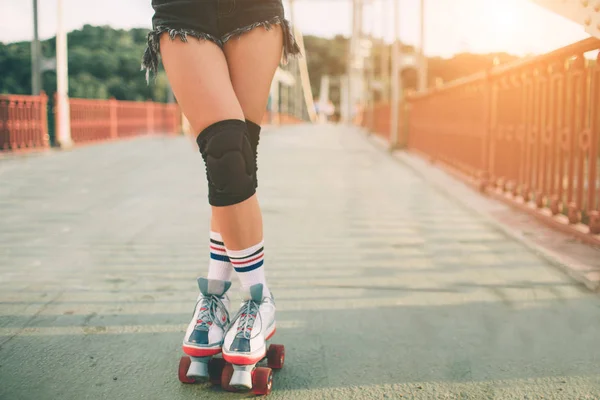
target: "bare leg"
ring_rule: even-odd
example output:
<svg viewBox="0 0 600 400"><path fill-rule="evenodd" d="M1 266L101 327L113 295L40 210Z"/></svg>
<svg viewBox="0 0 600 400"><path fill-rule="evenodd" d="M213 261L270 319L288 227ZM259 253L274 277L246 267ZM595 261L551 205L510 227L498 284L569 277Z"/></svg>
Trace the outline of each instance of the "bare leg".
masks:
<svg viewBox="0 0 600 400"><path fill-rule="evenodd" d="M199 132L198 143L206 163L209 182L209 196L212 212L211 229L221 234L220 244L226 243L223 253L230 258L245 290L243 303L238 314L229 321L227 315L229 300L226 293L230 286L227 278L198 279L200 291L195 312L184 337L184 351L195 358L188 369L187 376L207 376L206 359L222 350L223 356L229 363L251 364L264 357L266 350L265 342L275 333L275 304L264 277L262 239L262 217L256 195L252 195L255 182L250 171L253 144L247 141L245 120L260 123L266 104L270 85L283 49L282 29L277 27L270 31L258 28L228 42L224 52L212 42L192 40L186 43L169 39L167 35L160 36L160 49L165 69L176 97L193 130ZM156 57L147 52L144 59L146 64L154 66ZM251 387L246 373L236 385ZM248 335L254 326L259 335ZM159 34L152 38L155 45Z"/></svg>
<svg viewBox="0 0 600 400"><path fill-rule="evenodd" d="M244 116L230 81L228 67L222 49L210 41L201 41L191 38L185 44L177 38L172 41L165 33L161 37L160 47L163 63L175 95L193 130L198 133L217 122L231 119L244 121ZM218 295L219 309L226 309L230 303L226 292L229 287L226 283L220 288L210 287L207 279L199 278L200 292L192 319L188 326L183 342L183 349L186 354L196 357L207 357L221 352L221 342L228 321L222 312L208 313L203 310L208 310ZM204 377L209 376L205 362L195 362L191 372L193 376ZM198 171L199 176L204 173Z"/></svg>
<svg viewBox="0 0 600 400"><path fill-rule="evenodd" d="M270 31L260 28L255 29L237 38L230 39L225 45L224 49L228 64L233 88L244 113L245 118L259 125L266 108L271 83L281 57L283 42L281 26L275 25Z"/></svg>
<svg viewBox="0 0 600 400"><path fill-rule="evenodd" d="M243 111L245 118L257 124L261 122L267 102L271 82L281 57L283 42L281 28L277 26L268 31L261 28L255 29L237 38L229 39L224 48L233 88ZM246 201L229 207L212 207L213 219L218 221L213 227L218 228L229 250L241 250L258 243L263 239L262 218L258 201L255 195Z"/></svg>
<svg viewBox="0 0 600 400"><path fill-rule="evenodd" d="M249 365L255 363L266 355L266 342L275 332L275 305L272 294L266 286L265 269L262 265L262 261L249 267L249 271L238 265L240 255L250 259L259 253L262 258L262 215L255 195L249 202L236 205L235 212L224 214L220 208L212 209L219 222L227 221L220 228L239 279L243 287L250 289L249 297L242 304L237 318L233 317L229 330L225 336L222 350L224 359L233 364ZM268 31L262 28L254 29L238 38L234 38L226 43L224 49L228 64L233 87L246 119L258 125L261 121L265 110L271 83L282 53L283 41L281 28L277 26ZM239 241L230 243L228 237L234 237L235 232L228 232L227 228L234 228L234 218L249 217L255 218L238 237ZM252 386L250 375L238 369L233 375L230 383L248 388ZM261 288L258 283L262 284L262 293L255 289ZM246 250L229 251L233 248ZM260 332L256 336L251 332Z"/></svg>
<svg viewBox="0 0 600 400"><path fill-rule="evenodd" d="M201 132L207 127L216 122L229 119L246 120L231 83L227 62L222 50L212 42L191 40L187 44L177 40L171 41L165 34L161 38L161 53L164 67L178 102L195 132ZM256 195L243 202L232 206L212 207L214 221L210 224L221 233L227 246L233 250L246 248L262 240L262 220Z"/></svg>
<svg viewBox="0 0 600 400"><path fill-rule="evenodd" d="M202 41L191 39L186 44L177 39L172 41L163 33L160 45L163 64L174 93L194 132L200 133L207 127L216 122L229 119L235 119L244 120L244 115L231 83L226 59L221 49L215 44L209 41Z"/></svg>
<svg viewBox="0 0 600 400"><path fill-rule="evenodd" d="M240 37L229 40L224 47L230 74L231 82L246 119L260 126L266 107L271 83L278 64L280 60L283 39L280 26L275 26L272 30L256 29ZM211 228L213 232L222 233L215 218L211 218ZM243 247L228 244L232 250ZM262 238L262 230L258 232Z"/></svg>

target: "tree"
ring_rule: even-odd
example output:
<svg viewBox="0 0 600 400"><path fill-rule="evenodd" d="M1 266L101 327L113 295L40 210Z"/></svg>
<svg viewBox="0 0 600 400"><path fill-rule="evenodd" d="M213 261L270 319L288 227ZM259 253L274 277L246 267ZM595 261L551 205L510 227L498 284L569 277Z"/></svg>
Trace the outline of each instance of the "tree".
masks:
<svg viewBox="0 0 600 400"><path fill-rule="evenodd" d="M147 85L144 73L140 71L141 58L146 45L147 29L118 30L105 26L97 26L85 25L82 29L73 31L68 34L69 70L69 95L73 97L105 99L112 97L121 100L145 100L166 101L168 86L164 77L164 72L160 72L155 84ZM0 44L0 70L4 71L0 76L0 93L11 94L29 94L31 89L30 42L19 42L8 44ZM56 71L45 71L43 75L43 88L49 95L56 91ZM43 57L51 59L55 57L55 37L41 42Z"/></svg>
<svg viewBox="0 0 600 400"><path fill-rule="evenodd" d="M159 71L158 76L148 85L145 80L145 74L140 71L141 58L145 48L148 31L144 29L118 30L110 27L85 25L82 29L68 33L69 59L69 94L74 97L106 99L112 97L121 100L142 100L167 101L169 85L163 70ZM349 39L340 35L330 39L307 35L304 39L311 87L314 94L318 96L322 76L340 77L346 73L349 47ZM27 94L31 92L30 42L0 44L0 94ZM502 53L485 55L473 54L459 54L449 60L435 57L429 59L429 84L437 78L448 81L469 75L491 67L495 58L502 63L513 60L517 57ZM381 65L380 59L384 49L390 45L374 39L373 50L375 73L379 77ZM56 87L56 75L54 71L45 71L43 75L43 88L51 97ZM41 42L42 53L45 58L55 58L55 37ZM405 70L402 75L404 88L416 88L417 76L414 70ZM339 80L332 79L329 98L338 105L340 98ZM402 43L401 48L403 52L414 52L414 47Z"/></svg>

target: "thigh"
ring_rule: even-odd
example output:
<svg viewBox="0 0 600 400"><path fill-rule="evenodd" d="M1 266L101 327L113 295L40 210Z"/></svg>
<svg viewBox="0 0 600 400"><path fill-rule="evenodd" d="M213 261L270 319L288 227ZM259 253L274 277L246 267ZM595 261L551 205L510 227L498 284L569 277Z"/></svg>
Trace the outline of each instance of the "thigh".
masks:
<svg viewBox="0 0 600 400"><path fill-rule="evenodd" d="M282 54L282 34L280 26L274 26L271 30L259 29L254 29L234 40L230 40L224 45L224 49L232 85L246 119L260 125L266 108L271 84Z"/></svg>
<svg viewBox="0 0 600 400"><path fill-rule="evenodd" d="M147 76L158 71L160 57L175 95L193 130L197 134L210 124L233 116L243 118L228 75L228 69L222 50L222 43L218 30L219 0L151 0L154 13L152 20L153 29L148 36L148 45L144 54L142 65L147 71Z"/></svg>
<svg viewBox="0 0 600 400"><path fill-rule="evenodd" d="M197 134L213 123L228 119L235 119L244 120L244 115L229 77L228 65L222 50L219 46L210 41L200 40L191 40L186 43L171 39L165 33L160 40L161 54L165 70L175 96L184 114Z"/></svg>
<svg viewBox="0 0 600 400"><path fill-rule="evenodd" d="M291 32L290 25L285 18L283 6L281 0L220 0L223 6L219 18L219 32L221 36L233 86L246 118L260 125L266 107L271 83L278 65L282 58L282 51L285 58L299 53L299 49Z"/></svg>

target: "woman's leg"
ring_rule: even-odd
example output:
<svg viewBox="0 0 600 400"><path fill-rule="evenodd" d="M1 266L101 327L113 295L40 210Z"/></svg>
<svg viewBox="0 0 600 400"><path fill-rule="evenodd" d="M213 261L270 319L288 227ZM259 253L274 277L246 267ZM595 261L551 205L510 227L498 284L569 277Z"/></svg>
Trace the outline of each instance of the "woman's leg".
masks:
<svg viewBox="0 0 600 400"><path fill-rule="evenodd" d="M253 152L255 169L254 188L258 187L257 174L257 150L261 128L260 124L266 107L271 83L282 54L286 57L299 53L299 49L291 32L289 22L284 19L284 12L281 0L267 0L242 2L231 0L220 0L219 30L221 39L225 43L224 48L233 87L246 119L248 138ZM263 296L269 296L270 292L266 285L263 263L262 240L262 217L257 199L253 197L245 203L238 204L230 210L223 211L213 207L211 230L221 233L228 250L228 254L245 290L257 283L263 284ZM242 225L240 219L246 219L247 223Z"/></svg>
<svg viewBox="0 0 600 400"><path fill-rule="evenodd" d="M210 41L191 41L184 43L176 40L172 41L164 34L161 39L161 53L164 67L176 98L195 132L200 132L198 137L201 141L205 130L214 124L229 120L245 121L245 117L231 82L227 62L222 50ZM216 166L212 172L209 164L209 175L213 172L216 184L223 186L214 192L222 191L234 200L224 200L225 204L232 202L236 204L212 205L214 222L210 225L221 233L227 246L233 250L243 249L262 240L262 220L256 196L252 195L240 202L236 202L234 198L247 197L242 193L230 193L242 190L234 186L243 186L245 182L237 182L237 171L224 165ZM221 156L229 152L235 153L238 149L216 149L223 153L212 156L225 164L230 161L243 163L248 161L238 154L232 154L233 160L220 160ZM230 192L228 186L233 186ZM223 169L229 169L223 173Z"/></svg>
<svg viewBox="0 0 600 400"><path fill-rule="evenodd" d="M230 119L244 120L244 115L231 83L226 59L220 47L210 41L190 39L186 42L176 39L171 41L167 35L163 34L160 39L160 48L163 65L171 86L179 104L194 131L199 133L211 125L217 122Z"/></svg>
<svg viewBox="0 0 600 400"><path fill-rule="evenodd" d="M211 125L220 121L235 119L244 121L244 115L234 92L229 75L227 63L221 48L209 41L203 40L189 40L185 43L179 40L170 40L167 34L163 34L160 39L160 48L164 67L175 95L194 132L202 132ZM207 277L213 279L230 280L232 268L224 251L223 239L218 218L213 215L211 222L211 232L210 236L211 258Z"/></svg>
<svg viewBox="0 0 600 400"><path fill-rule="evenodd" d="M190 39L186 42L176 39L172 41L166 33L160 36L160 49L164 67L178 102L194 130L199 133L197 141L206 164L207 178L209 185L209 201L217 211L215 221L230 236L233 243L253 243L262 233L262 228L255 220L260 218L260 211L254 195L254 170L253 155L247 137L247 130L243 112L233 89L225 56L221 48L211 41ZM230 285L225 279L211 280L199 278L200 293L194 315L184 338L183 351L193 356L206 356L220 352L225 328L228 322L226 308L229 302L226 293ZM239 239L237 232L249 235L250 239L243 237ZM256 232L242 227L250 224ZM228 216L228 209L235 217Z"/></svg>
<svg viewBox="0 0 600 400"><path fill-rule="evenodd" d="M266 340L275 333L275 305L265 279L265 267L262 260L263 254L262 219L257 219L262 216L258 212L255 224L261 228L252 232L253 236L245 236L250 242L237 241L232 243L227 239L235 234L222 228L227 251L246 294L246 302L242 303L238 319L232 321L231 329L226 334L223 346L223 355L226 360L235 364L253 364L264 356L266 349ZM246 118L249 133L255 156L261 122L266 106L271 83L282 55L283 43L282 30L280 26L274 26L268 30L259 27L225 43L224 50L228 65L233 88ZM227 225L232 226L236 214L220 215L222 210L214 209L219 221L230 221ZM250 386L249 382L244 382L243 375L233 376L232 381L241 386ZM247 211L240 209L240 216ZM251 243L250 247L246 247L246 243Z"/></svg>
<svg viewBox="0 0 600 400"><path fill-rule="evenodd" d="M242 35L238 38L233 38L225 43L224 50L230 74L231 82L246 119L260 126L266 107L271 84L282 54L283 44L282 30L280 25L273 25L270 30L258 28Z"/></svg>
<svg viewBox="0 0 600 400"><path fill-rule="evenodd" d="M250 142L257 162L257 150L260 132L260 124L266 108L271 83L275 72L280 61L283 47L283 39L281 27L277 25L269 30L259 28L235 38L229 40L224 47L232 85L245 117L247 124ZM251 246L260 244L262 240L262 214L255 212L259 207L257 202L242 206L236 208L236 215L226 210L225 215L216 208L212 209L211 228L211 239L213 243L223 237L222 230L217 221L228 220L227 226L232 227L234 231L225 233L225 237L234 239L223 240L230 252L237 250L236 255L244 254L243 250L248 248L248 243L255 242ZM265 296L268 292L263 270L254 270L247 273L238 272L242 285L248 288L255 283L263 283ZM211 264L209 268L209 276L221 277L228 276L230 269L224 264L214 258L221 259L217 254L211 258ZM246 225L251 229L245 232L236 231L235 220L239 220L240 215L249 211L254 218L252 224Z"/></svg>
<svg viewBox="0 0 600 400"><path fill-rule="evenodd" d="M231 40L226 46L227 59L217 46L207 41L182 43L169 40L164 34L160 42L163 64L180 105L194 130L199 133L197 141L206 165L209 188L209 200L213 214L212 229L220 232L227 249L227 254L235 266L247 295L242 311L226 336L223 345L224 356L231 362L246 364L264 356L266 339L275 332L275 305L264 278L262 238L262 217L255 193L255 155L249 140L248 126L254 118L259 123L265 108L271 81L281 56L282 47L290 48L289 36L287 46L283 46L282 28L275 23L274 29L253 29ZM201 293L214 292L209 286L216 281L200 282ZM220 284L226 292L228 283ZM244 104L246 115L240 103ZM252 70L252 77L247 75Z"/></svg>
<svg viewBox="0 0 600 400"><path fill-rule="evenodd" d="M256 159L256 151L260 129L260 125L267 103L271 83L281 57L283 40L280 26L275 26L269 30L258 28L228 41L224 46L224 50L228 65L232 85L242 109L247 123L249 136ZM213 208L213 216L224 226L219 226L221 234L225 237L225 242L229 255L235 257L233 264L243 288L247 289L260 282L263 286L264 297L269 295L265 278L264 266L259 266L254 269L250 269L263 259L257 259L256 253L263 245L262 217L256 196L247 204L243 203L234 207L235 213L228 210ZM240 232L236 222L245 216L251 216L252 222L245 226L245 231ZM251 265L244 263L246 259L250 260Z"/></svg>

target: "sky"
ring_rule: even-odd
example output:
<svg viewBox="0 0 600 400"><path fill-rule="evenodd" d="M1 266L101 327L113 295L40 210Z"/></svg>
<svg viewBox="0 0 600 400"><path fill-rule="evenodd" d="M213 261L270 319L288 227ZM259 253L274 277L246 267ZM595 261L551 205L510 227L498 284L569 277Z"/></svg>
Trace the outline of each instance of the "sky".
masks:
<svg viewBox="0 0 600 400"><path fill-rule="evenodd" d="M430 56L448 57L460 52L486 53L503 51L518 55L537 54L544 53L588 37L582 27L548 11L528 0L425 0L425 53ZM151 28L152 9L150 0L62 0L64 5L64 22L67 30L78 29L85 24L98 25L109 25L116 28ZM349 35L351 28L351 0L295 0L294 12L295 22L304 34L332 37L337 34ZM32 9L32 0L0 0L0 42L30 40L33 34ZM393 0L365 0L370 4L365 7L364 29L379 37L384 36L389 42L393 37ZM407 44L418 44L419 30L419 0L399 0L400 39ZM57 0L38 0L40 37L44 39L53 36L56 30ZM289 16L289 0L284 0L287 15Z"/></svg>

